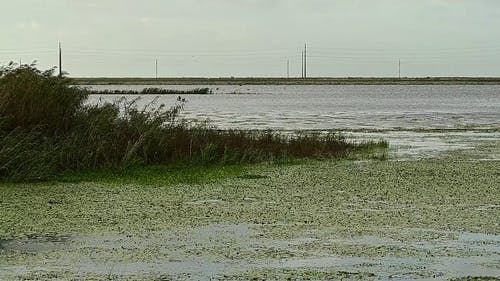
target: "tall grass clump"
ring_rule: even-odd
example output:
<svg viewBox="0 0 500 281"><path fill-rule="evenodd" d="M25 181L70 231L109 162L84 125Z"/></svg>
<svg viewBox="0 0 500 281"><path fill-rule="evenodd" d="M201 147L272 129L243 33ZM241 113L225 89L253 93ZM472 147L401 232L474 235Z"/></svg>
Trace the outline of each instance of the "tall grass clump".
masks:
<svg viewBox="0 0 500 281"><path fill-rule="evenodd" d="M270 131L221 130L205 124L192 124L179 117L179 113L183 106L181 102L170 108L153 103L140 109L135 100L129 101L123 99L117 102L96 105L86 103L87 97L91 92L83 88L72 86L70 78L54 76L54 69L40 71L33 65L19 65L10 64L0 68L0 180L24 181L46 179L67 171L76 171L114 168L119 169L134 165L200 165L248 163L297 157L308 157L313 158L346 156L351 152L384 143L358 144L348 141L338 134L301 133L285 135Z"/></svg>

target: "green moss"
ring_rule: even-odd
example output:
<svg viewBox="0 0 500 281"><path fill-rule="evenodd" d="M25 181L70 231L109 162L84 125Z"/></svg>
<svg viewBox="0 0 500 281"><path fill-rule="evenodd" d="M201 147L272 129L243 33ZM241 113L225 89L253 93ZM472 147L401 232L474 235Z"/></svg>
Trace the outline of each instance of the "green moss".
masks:
<svg viewBox="0 0 500 281"><path fill-rule="evenodd" d="M174 226L193 226L224 222L230 223L282 224L316 226L357 227L368 224L374 226L432 227L439 229L462 230L494 233L498 231L498 223L491 212L500 215L498 208L482 212L480 206L496 205L500 199L498 192L498 162L492 161L477 162L463 161L452 162L447 159L412 162L374 161L365 162L347 161L311 161L306 164L287 166L262 165L253 167L235 166L212 168L195 168L172 170L162 167L124 171L119 174L84 174L67 176L64 182L30 184L0 185L0 238L52 233L115 231L141 232L166 230ZM84 181L91 176L95 178L90 182ZM260 175L255 178L247 175Z"/></svg>
<svg viewBox="0 0 500 281"><path fill-rule="evenodd" d="M232 177L243 176L247 169L247 165L216 165L214 166L159 166L137 167L132 167L125 169L105 169L93 171L67 173L57 178L57 182L75 183L92 182L124 185L133 184L144 185L165 186L177 184L191 184L206 183Z"/></svg>
<svg viewBox="0 0 500 281"><path fill-rule="evenodd" d="M144 264L146 269L151 265L181 261L221 262L227 265L244 266L245 270L222 272L216 279L237 280L276 280L385 279L389 273L375 269L370 261L414 260L435 262L434 258L458 257L472 260L476 257L492 258L488 247L495 247L496 240L479 240L466 247L456 244L458 235L465 232L499 235L500 207L498 161L472 161L450 155L444 158L415 161L305 161L291 165L262 164L257 166L237 166L212 168L194 167L185 170L165 167L150 169L137 168L116 173L68 175L63 182L0 185L0 243L0 264L12 265L43 264L47 261L64 261L76 265L82 260L91 260L99 264ZM9 249L9 240L21 237L19 241L45 241L47 236L67 235L73 239L62 245L73 246L34 252L13 251ZM48 280L53 276L65 279L82 278L100 281L107 276L97 273L77 276L73 273L47 268L46 272L29 272L24 276ZM329 263L329 257L363 257L369 264L359 266L359 271ZM152 271L140 276L116 276L124 280L156 279L161 280L197 279L199 272L186 275L156 276ZM400 270L432 279L434 271L405 265ZM317 258L326 258L324 266L313 269L306 267ZM281 262L298 264L305 260L304 267L280 268ZM277 267L265 267L269 262Z"/></svg>
<svg viewBox="0 0 500 281"><path fill-rule="evenodd" d="M323 280L375 280L375 275L371 273L361 272L354 272L340 271L321 269L312 270L302 269L283 269L281 270L264 270L246 273L234 276L225 275L218 278L220 280L252 280L256 281L273 280Z"/></svg>

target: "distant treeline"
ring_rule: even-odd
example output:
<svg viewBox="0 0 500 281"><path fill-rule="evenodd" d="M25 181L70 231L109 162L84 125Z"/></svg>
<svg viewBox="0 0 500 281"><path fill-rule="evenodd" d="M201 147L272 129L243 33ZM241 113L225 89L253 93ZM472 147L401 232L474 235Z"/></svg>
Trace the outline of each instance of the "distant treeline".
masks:
<svg viewBox="0 0 500 281"><path fill-rule="evenodd" d="M188 94L193 95L206 95L214 93L210 88L200 88L189 90L177 90L157 88L146 88L140 91L134 90L88 90L89 94L94 95L184 95Z"/></svg>

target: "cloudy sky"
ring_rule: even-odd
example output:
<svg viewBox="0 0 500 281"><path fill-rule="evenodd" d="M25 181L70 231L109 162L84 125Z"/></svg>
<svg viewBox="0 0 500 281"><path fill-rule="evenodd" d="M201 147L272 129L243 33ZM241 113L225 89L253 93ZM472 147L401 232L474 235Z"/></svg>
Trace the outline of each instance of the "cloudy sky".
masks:
<svg viewBox="0 0 500 281"><path fill-rule="evenodd" d="M155 60L159 60L159 76L201 76L210 77L233 76L286 76L286 61L290 61L290 76L300 76L301 49L307 42L309 76L398 76L398 60L402 60L402 76L500 76L500 1L496 0L84 0L2 0L0 4L0 65L12 60L26 62L37 60L40 67L45 68L57 65L57 47L59 40L63 47L63 68L73 76L127 76L150 77L155 75Z"/></svg>

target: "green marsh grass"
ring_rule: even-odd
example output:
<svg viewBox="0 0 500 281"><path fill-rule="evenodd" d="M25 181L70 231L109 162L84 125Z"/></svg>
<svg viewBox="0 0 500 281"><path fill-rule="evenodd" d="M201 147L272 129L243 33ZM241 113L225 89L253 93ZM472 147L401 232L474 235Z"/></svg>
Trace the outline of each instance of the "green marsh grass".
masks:
<svg viewBox="0 0 500 281"><path fill-rule="evenodd" d="M75 87L69 78L54 76L54 69L40 71L33 65L21 65L10 64L0 68L0 180L29 181L50 179L63 173L108 169L123 170L131 167L174 166L205 166L252 163L299 158L324 158L347 157L356 152L378 147L387 148L386 142L369 142L357 143L349 141L341 134L336 132L325 133L303 132L287 135L272 131L221 130L204 123L191 124L178 116L183 106L182 102L170 108L152 103L140 109L135 100L101 104L87 104L86 100L92 92L83 88Z"/></svg>
<svg viewBox="0 0 500 281"><path fill-rule="evenodd" d="M89 182L93 182L115 184L132 184L146 186L167 186L177 184L197 184L208 183L226 178L243 177L247 174L247 165L241 164L234 164L232 165L226 165L202 166L198 165L194 166L143 166L131 167L123 169L105 169L85 171L71 172L63 174L57 178L57 182L78 183Z"/></svg>

